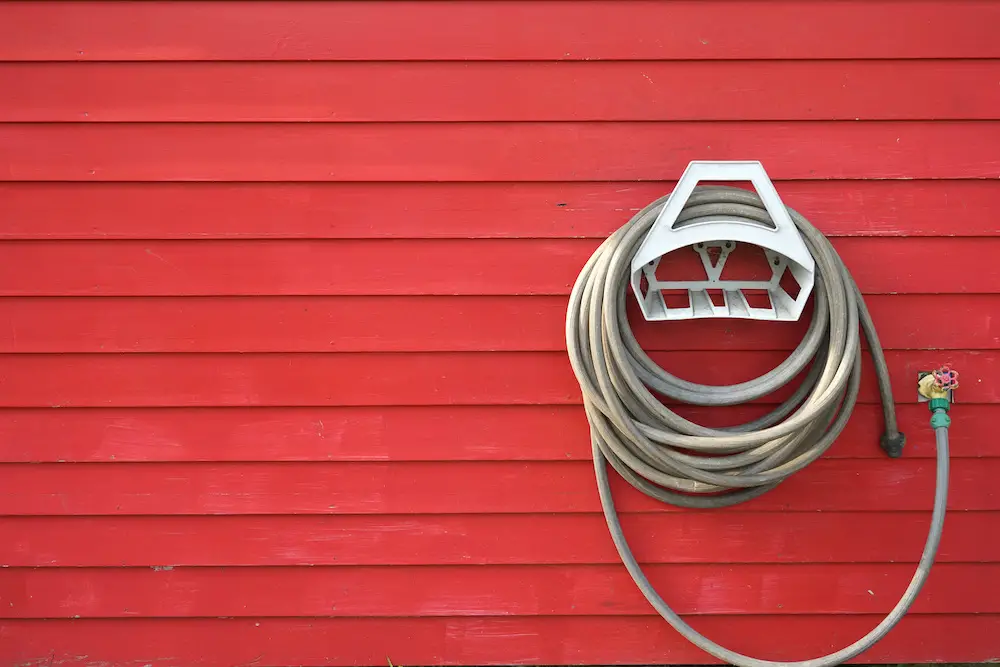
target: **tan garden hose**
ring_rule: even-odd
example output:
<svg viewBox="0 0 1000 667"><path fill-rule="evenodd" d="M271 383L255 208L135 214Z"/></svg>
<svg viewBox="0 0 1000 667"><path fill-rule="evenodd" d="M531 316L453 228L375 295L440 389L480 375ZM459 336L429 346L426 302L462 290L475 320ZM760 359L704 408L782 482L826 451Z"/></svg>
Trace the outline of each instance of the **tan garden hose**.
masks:
<svg viewBox="0 0 1000 667"><path fill-rule="evenodd" d="M604 242L585 265L571 293L565 327L569 357L580 386L591 432L594 462L603 511L619 555L642 593L659 614L690 641L722 661L748 667L820 667L844 663L872 646L905 616L930 572L942 533L946 507L949 462L947 422L935 424L937 448L937 484L930 530L916 573L899 602L881 623L854 644L829 655L799 662L774 662L752 658L729 650L698 633L667 605L645 577L624 536L608 483L608 463L635 488L661 501L685 507L725 507L759 496L821 456L842 432L857 400L861 373L860 329L866 337L878 380L885 425L882 446L892 456L900 456L904 438L898 430L886 360L859 289L827 238L797 212L787 209L816 262L813 319L799 346L775 369L749 382L727 386L702 385L682 380L660 368L641 349L629 327L625 309L630 261L665 202L666 196L647 206ZM687 420L665 406L653 392L676 402L709 406L730 406L758 399L791 382L802 371L807 371L803 382L790 397L764 417L734 428L708 428ZM756 193L733 187L698 187L688 201L679 221L690 225L705 217L724 215L752 222L770 222Z"/></svg>

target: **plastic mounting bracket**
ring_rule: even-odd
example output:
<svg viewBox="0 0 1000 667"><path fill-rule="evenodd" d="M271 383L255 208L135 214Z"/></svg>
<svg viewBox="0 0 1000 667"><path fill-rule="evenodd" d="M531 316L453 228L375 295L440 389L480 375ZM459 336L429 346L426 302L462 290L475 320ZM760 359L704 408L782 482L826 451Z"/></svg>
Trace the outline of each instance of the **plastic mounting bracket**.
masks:
<svg viewBox="0 0 1000 667"><path fill-rule="evenodd" d="M691 161L631 261L631 284L646 321L706 318L730 318L795 321L799 318L814 285L815 262L762 165L759 161ZM750 181L773 222L773 226L731 216L714 216L688 224L675 224L696 186L701 181ZM773 274L769 280L721 280L727 256L735 249L737 243L751 244L763 248ZM706 275L706 280L680 281L661 281L656 278L656 270L663 255L691 245L700 256ZM662 290L688 290L688 307L667 307ZM743 290L766 290L771 304L769 308L751 306ZM794 298L779 285L785 270L789 270L800 287ZM724 305L716 305L708 294L709 289L723 291ZM709 248L718 250L717 260L713 263Z"/></svg>

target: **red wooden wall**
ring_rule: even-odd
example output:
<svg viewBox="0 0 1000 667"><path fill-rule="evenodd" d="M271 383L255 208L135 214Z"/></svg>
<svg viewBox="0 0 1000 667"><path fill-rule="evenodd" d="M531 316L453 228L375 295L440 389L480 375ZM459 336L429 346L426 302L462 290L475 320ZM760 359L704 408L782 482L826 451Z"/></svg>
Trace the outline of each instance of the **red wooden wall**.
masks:
<svg viewBox="0 0 1000 667"><path fill-rule="evenodd" d="M244 665L690 663L708 660L652 614L616 557L599 511L579 395L563 351L562 324L568 287L596 243L669 186L690 159L761 159L784 197L830 235L869 298L884 343L910 445L899 462L881 456L872 373L850 428L827 457L759 500L722 512L675 511L617 485L625 528L652 578L697 628L738 650L781 659L812 657L855 640L891 608L911 574L929 520L934 468L925 411L912 400L915 371L948 361L962 372L961 406L955 411L953 493L939 563L913 612L864 661L979 661L1000 658L1000 386L1000 4L987 1L701 1L665 2L53 2L0 4L0 652L1 665ZM730 382L764 371L798 340L798 324L640 325L642 339L666 366L695 379Z"/></svg>

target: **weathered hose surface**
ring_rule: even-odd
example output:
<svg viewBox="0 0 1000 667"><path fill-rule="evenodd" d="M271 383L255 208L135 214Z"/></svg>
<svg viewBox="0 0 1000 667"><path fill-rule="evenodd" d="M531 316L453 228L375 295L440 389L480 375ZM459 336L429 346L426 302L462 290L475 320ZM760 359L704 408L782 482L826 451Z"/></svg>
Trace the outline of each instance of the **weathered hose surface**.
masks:
<svg viewBox="0 0 1000 667"><path fill-rule="evenodd" d="M815 305L810 326L797 348L777 367L754 380L730 386L702 385L677 378L656 365L640 347L629 327L625 309L631 259L668 198L663 197L643 209L601 245L584 267L570 295L566 331L569 358L581 388L591 432L594 462L603 510L619 554L641 591L661 616L690 641L721 660L748 667L822 667L848 661L877 642L905 615L927 577L942 533L947 495L948 455L947 429L937 430L938 477L931 527L918 569L899 603L873 631L847 648L824 657L798 662L776 662L754 659L724 648L695 631L664 602L644 576L624 537L609 486L607 463L642 493L681 507L714 508L729 506L759 496L821 456L842 432L859 395L861 367L860 329L866 337L877 376L887 438L899 436L887 365L870 316L854 281L827 238L795 210L787 209L816 262ZM661 402L652 392L681 403L710 406L728 406L755 400L789 383L804 370L804 379L788 398L768 414L749 423L727 428L707 428L681 417ZM705 218L722 216L766 223L771 221L756 193L733 187L697 187L678 220L689 225Z"/></svg>

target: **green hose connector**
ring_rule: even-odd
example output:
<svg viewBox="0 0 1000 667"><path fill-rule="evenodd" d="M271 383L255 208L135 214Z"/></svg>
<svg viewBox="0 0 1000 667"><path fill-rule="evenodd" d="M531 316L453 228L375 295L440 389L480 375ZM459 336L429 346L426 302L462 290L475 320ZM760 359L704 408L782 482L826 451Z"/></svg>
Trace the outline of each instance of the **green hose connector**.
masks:
<svg viewBox="0 0 1000 667"><path fill-rule="evenodd" d="M930 424L933 429L944 428L950 427L951 423L951 419L948 414L950 407L949 402L945 399L932 399L930 402L930 409L932 413L930 420ZM938 402L945 404L943 405L933 405Z"/></svg>
<svg viewBox="0 0 1000 667"><path fill-rule="evenodd" d="M950 411L950 401L946 398L933 398L928 401L929 410L933 413L938 410L942 410L946 413Z"/></svg>

